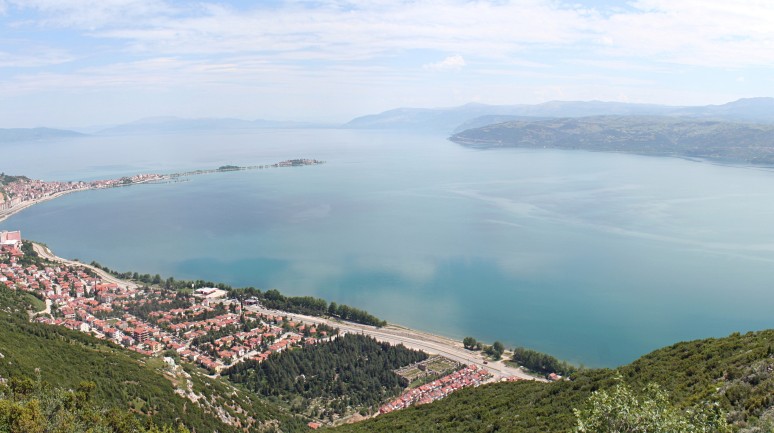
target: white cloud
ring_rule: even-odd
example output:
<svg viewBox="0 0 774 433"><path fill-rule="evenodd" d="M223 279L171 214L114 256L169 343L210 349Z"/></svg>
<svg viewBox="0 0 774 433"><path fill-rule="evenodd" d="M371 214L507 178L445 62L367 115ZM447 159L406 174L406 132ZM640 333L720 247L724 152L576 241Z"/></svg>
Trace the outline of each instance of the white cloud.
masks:
<svg viewBox="0 0 774 433"><path fill-rule="evenodd" d="M56 50L43 49L43 50L28 51L23 54L18 54L0 51L0 68L17 67L22 67L26 68L35 67L40 67L65 63L73 60L73 57L62 51Z"/></svg>
<svg viewBox="0 0 774 433"><path fill-rule="evenodd" d="M163 0L0 0L0 11L6 2L20 9L38 11L37 25L61 26L94 32L87 36L122 43L136 52L154 56L169 55L232 53L259 53L264 55L314 58L333 61L355 61L399 54L408 50L432 50L438 52L456 52L459 56L511 60L516 56L538 63L537 57L551 49L580 47L575 56L604 61L648 59L673 63L712 66L774 64L774 34L770 30L774 17L774 2L739 0L716 1L698 0L638 0L625 9L597 10L546 0L465 2L456 0L355 2L339 0L315 2L285 2L273 7L236 8L224 3L170 3Z"/></svg>
<svg viewBox="0 0 774 433"><path fill-rule="evenodd" d="M474 56L502 60L544 53L554 49L579 47L575 56L605 60L637 62L641 59L681 64L711 66L768 65L774 62L774 34L769 30L774 18L774 2L671 0L643 0L632 3L630 8L601 11L544 0L510 2L476 1L389 2L385 1L359 2L334 1L310 3L284 2L275 7L257 7L245 10L214 3L184 3L173 6L160 0L12 0L18 7L35 8L43 14L38 23L96 30L90 36L124 43L136 52L154 55L204 55L226 53L257 53L283 60L284 56L335 61L358 61L399 54L408 50L450 51L469 58Z"/></svg>
<svg viewBox="0 0 774 433"><path fill-rule="evenodd" d="M752 65L771 66L774 62L774 33L770 30L774 19L774 2L739 0L712 1L692 0L673 1L669 0L641 0L632 4L636 11L615 14L599 23L600 29L611 43L607 47L610 53L617 55L642 58L678 64L712 67L744 67Z"/></svg>
<svg viewBox="0 0 774 433"><path fill-rule="evenodd" d="M464 59L461 55L453 55L447 57L443 60L439 62L422 65L424 69L437 71L458 70L467 65Z"/></svg>
<svg viewBox="0 0 774 433"><path fill-rule="evenodd" d="M10 4L19 9L33 10L38 11L42 16L36 21L43 26L73 27L87 29L96 29L118 24L124 24L145 25L140 19L145 18L154 18L171 14L177 10L163 0L5 0Z"/></svg>
<svg viewBox="0 0 774 433"><path fill-rule="evenodd" d="M301 6L291 3L272 9L237 10L222 6L208 5L185 17L163 18L136 25L106 29L95 36L127 41L136 50L153 52L157 54L263 52L278 54L303 52L319 58L344 61L372 58L379 55L391 55L413 49L434 50L505 58L531 44L565 45L582 36L578 27L585 25L577 10L559 8L542 1L522 2L518 5L483 2L442 2L396 2L370 3L347 9L339 2L327 3L322 6Z"/></svg>
<svg viewBox="0 0 774 433"><path fill-rule="evenodd" d="M257 2L153 0L0 0L2 21L18 40L0 42L0 98L39 95L42 101L50 92L148 92L160 90L185 94L193 89L207 89L212 94L234 94L231 105L241 97L262 100L268 94L287 102L287 112L292 114L291 102L323 112L336 92L353 96L339 105L350 115L403 105L434 106L462 104L479 96L484 103L528 103L556 99L607 99L673 103L688 96L691 102L722 102L760 88L760 95L774 94L768 72L774 67L774 2L745 0L638 0L621 7L584 6L564 0L336 0ZM430 74L424 71L453 71L465 69L466 74ZM745 76L744 87L733 78Z"/></svg>

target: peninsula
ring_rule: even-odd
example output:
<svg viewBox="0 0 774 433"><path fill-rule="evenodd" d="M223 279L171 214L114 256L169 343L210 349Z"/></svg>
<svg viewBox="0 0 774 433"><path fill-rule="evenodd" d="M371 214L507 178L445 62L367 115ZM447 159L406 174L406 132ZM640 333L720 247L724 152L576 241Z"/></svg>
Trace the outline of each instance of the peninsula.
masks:
<svg viewBox="0 0 774 433"><path fill-rule="evenodd" d="M774 125L766 124L740 123L714 120L664 116L594 116L578 118L559 118L543 120L516 120L465 130L450 137L451 141L474 148L538 148L616 152L655 156L670 156L703 159L731 163L774 164Z"/></svg>
<svg viewBox="0 0 774 433"><path fill-rule="evenodd" d="M271 164L246 166L225 165L215 169L197 170L167 174L142 174L114 179L88 181L47 181L31 179L25 176L11 176L0 172L0 222L13 215L33 205L62 196L69 193L94 189L101 189L127 186L148 183L158 183L193 176L212 173L287 167L293 167L322 164L325 162L316 159L298 158L286 160Z"/></svg>

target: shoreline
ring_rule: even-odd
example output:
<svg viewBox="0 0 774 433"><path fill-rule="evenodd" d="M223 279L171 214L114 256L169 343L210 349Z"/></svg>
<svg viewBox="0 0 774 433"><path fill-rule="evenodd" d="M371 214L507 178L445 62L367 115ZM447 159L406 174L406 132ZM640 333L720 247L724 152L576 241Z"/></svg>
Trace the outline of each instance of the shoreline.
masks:
<svg viewBox="0 0 774 433"><path fill-rule="evenodd" d="M295 317L310 323L321 323L340 328L342 333L358 333L368 335L379 341L395 344L402 344L409 348L421 350L430 354L439 354L466 365L476 365L480 368L484 368L494 374L490 382L513 377L524 380L546 381L543 377L530 375L519 368L514 368L505 364L505 360L510 358L506 355L499 361L491 361L480 351L472 351L464 348L462 341L452 337L435 334L431 332L413 329L403 325L390 323L381 328L317 316L310 316L260 308L259 311ZM218 172L235 171L290 166L295 162L301 165L322 164L322 161L302 159L304 160L290 160L263 166L236 167L234 170L227 166L212 170L198 170L184 173L143 175L138 175L133 181L126 183L112 183L113 181L98 181L107 183L96 183L56 192L41 198L25 201L7 209L0 210L0 223L32 206L76 192L153 183L188 176ZM106 272L84 263L56 256L48 247L33 242L33 247L36 252L46 259L68 265L88 268L97 273L102 279L127 288L139 288L137 283L120 279Z"/></svg>
<svg viewBox="0 0 774 433"><path fill-rule="evenodd" d="M153 183L158 181L161 179L148 179L134 182L127 184L117 185L106 187L90 187L76 188L63 191L59 191L39 199L24 201L8 209L0 210L0 223L20 212L37 204L43 203L47 201L53 200L72 193L87 191L122 187L126 187L134 185Z"/></svg>
<svg viewBox="0 0 774 433"><path fill-rule="evenodd" d="M545 378L528 374L520 368L515 368L505 364L508 355L497 361L491 361L486 358L481 351L471 351L463 347L462 341L458 341L448 337L406 327L402 325L390 323L381 328L322 317L304 315L269 309L259 306L245 307L250 310L268 314L278 314L298 319L304 322L317 324L322 323L340 329L342 334L355 333L370 336L378 341L393 344L401 344L408 348L420 350L432 355L437 354L467 365L473 364L490 372L494 376L487 382L497 382L513 377L523 380L531 380L547 382ZM139 285L131 281L120 279L102 270L81 262L67 259L57 256L46 246L33 242L33 250L46 259L67 265L85 267L94 271L105 280L126 287L139 287Z"/></svg>
<svg viewBox="0 0 774 433"><path fill-rule="evenodd" d="M64 195L75 192L131 186L143 184L164 183L163 181L177 181L181 178L213 173L222 173L236 171L256 170L260 169L293 167L324 164L323 160L305 159L291 159L271 164L246 166L222 166L216 169L202 169L178 173L162 174L138 174L131 177L102 181L80 182L83 186L59 191L38 199L24 201L7 209L0 210L0 223L20 212L34 205L58 198ZM128 180L127 184L119 181ZM78 182L68 182L72 184Z"/></svg>
<svg viewBox="0 0 774 433"><path fill-rule="evenodd" d="M0 210L0 223L20 212L37 204L52 200L71 193L89 190L93 188L85 188L83 189L76 189L65 191L61 191L39 199L26 201L22 202L17 205L7 209Z"/></svg>

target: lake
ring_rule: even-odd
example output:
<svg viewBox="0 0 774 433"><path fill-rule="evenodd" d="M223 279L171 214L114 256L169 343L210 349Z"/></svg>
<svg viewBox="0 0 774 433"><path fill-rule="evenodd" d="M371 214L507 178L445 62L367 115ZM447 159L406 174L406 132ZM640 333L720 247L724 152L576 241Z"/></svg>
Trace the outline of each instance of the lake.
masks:
<svg viewBox="0 0 774 433"><path fill-rule="evenodd" d="M332 129L328 130L281 130L119 137L94 137L2 145L4 172L49 180L87 180L141 173L166 173L222 166L266 164L301 157L326 160L325 165L207 174L181 182L82 192L37 205L0 223L0 229L21 229L23 237L47 243L59 256L102 263L114 269L278 290L290 295L313 295L363 308L388 321L453 337L473 336L479 339L529 347L587 366L613 366L626 363L656 348L679 341L774 327L770 306L774 304L774 172L766 168L718 165L680 159L575 151L500 149L475 151L447 141L443 135Z"/></svg>

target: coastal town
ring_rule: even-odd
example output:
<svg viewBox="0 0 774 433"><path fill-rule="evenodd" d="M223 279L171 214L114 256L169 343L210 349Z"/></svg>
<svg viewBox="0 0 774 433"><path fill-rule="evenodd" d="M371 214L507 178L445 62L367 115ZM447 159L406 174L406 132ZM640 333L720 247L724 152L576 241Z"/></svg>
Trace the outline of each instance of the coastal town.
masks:
<svg viewBox="0 0 774 433"><path fill-rule="evenodd" d="M81 191L129 186L138 184L157 183L210 173L249 170L258 170L271 168L294 167L323 164L324 161L306 158L297 158L282 161L271 164L247 166L243 167L231 165L222 166L216 169L206 170L198 170L178 173L164 174L140 174L113 179L85 181L47 181L30 179L23 176L8 176L0 173L0 221L21 210L38 203L70 193Z"/></svg>
<svg viewBox="0 0 774 433"><path fill-rule="evenodd" d="M330 338L338 332L327 326L309 326L290 320L288 316L264 315L244 308L238 301L225 299L226 291L209 287L197 288L189 293L171 293L168 289L128 285L122 286L114 282L106 282L88 267L21 265L18 260L25 255L21 248L21 234L17 231L0 233L0 256L8 257L8 263L0 262L0 282L12 289L29 292L46 303L46 309L32 320L37 322L65 327L87 333L101 339L109 340L126 348L148 356L156 355L168 350L178 353L180 357L198 364L212 373L218 373L227 367L247 359L263 360L272 353L316 343Z"/></svg>
<svg viewBox="0 0 774 433"><path fill-rule="evenodd" d="M72 181L68 182L36 180L20 177L4 185L0 185L0 212L11 213L23 206L73 192L95 189L100 189L117 187L164 180L167 176L158 174L140 174L133 176L107 180L97 180L88 182L80 181Z"/></svg>
<svg viewBox="0 0 774 433"><path fill-rule="evenodd" d="M217 375L227 368L246 360L263 361L273 354L289 350L298 350L330 340L345 332L319 321L315 323L281 312L268 313L254 297L242 300L229 299L227 291L214 287L194 287L184 290L170 290L159 284L145 286L106 277L101 271L85 264L46 262L45 266L25 261L25 255L33 250L33 244L23 242L20 231L0 231L0 283L13 290L27 292L45 304L45 309L31 315L30 319L36 322L64 327L89 334L147 356L174 357L197 364L212 375ZM438 374L436 379L409 389L396 399L382 406L377 414L435 401L465 387L477 386L494 378L490 372L475 365L466 365L440 357L433 357L451 363L452 368Z"/></svg>

